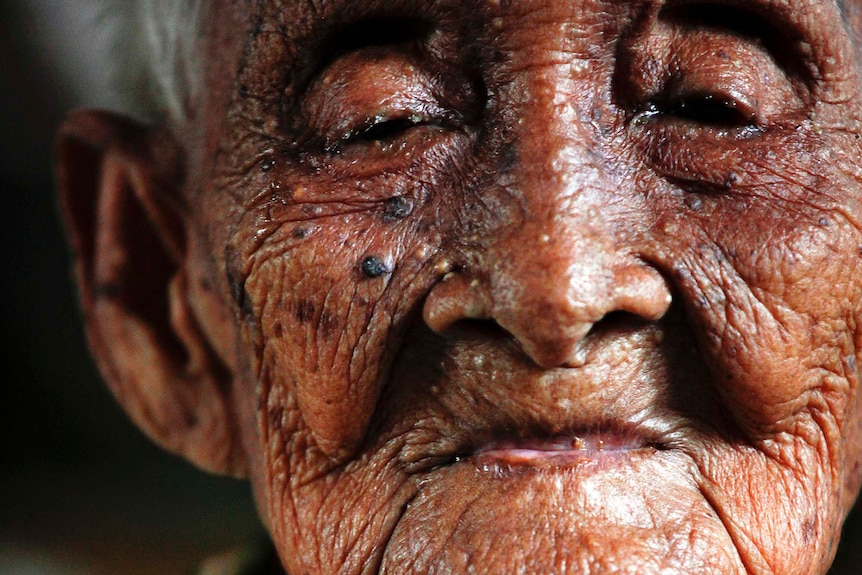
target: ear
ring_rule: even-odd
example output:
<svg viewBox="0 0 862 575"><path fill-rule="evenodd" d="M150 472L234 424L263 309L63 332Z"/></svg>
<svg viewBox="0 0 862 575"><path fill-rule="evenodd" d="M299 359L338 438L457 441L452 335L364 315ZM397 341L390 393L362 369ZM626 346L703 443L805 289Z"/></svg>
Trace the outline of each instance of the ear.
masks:
<svg viewBox="0 0 862 575"><path fill-rule="evenodd" d="M118 400L138 426L156 442L207 470L239 476L246 473L246 464L231 404L231 377L194 312L209 306L194 305L193 297L205 297L188 289L193 259L187 251L190 217L182 198L182 164L179 149L165 132L156 133L123 117L104 112L81 111L69 115L60 130L58 146L61 205L76 260L75 269L90 347L102 372Z"/></svg>

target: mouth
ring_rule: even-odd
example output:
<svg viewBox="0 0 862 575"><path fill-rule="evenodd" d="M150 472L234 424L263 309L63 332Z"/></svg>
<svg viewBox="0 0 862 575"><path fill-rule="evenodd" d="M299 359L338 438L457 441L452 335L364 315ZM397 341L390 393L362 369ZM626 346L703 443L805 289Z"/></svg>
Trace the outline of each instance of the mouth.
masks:
<svg viewBox="0 0 862 575"><path fill-rule="evenodd" d="M610 465L627 462L635 458L652 455L660 450L660 445L639 435L629 433L609 432L594 432L544 438L511 439L491 441L476 449L467 459L482 471L492 471L537 468L535 469L572 468L590 464Z"/></svg>

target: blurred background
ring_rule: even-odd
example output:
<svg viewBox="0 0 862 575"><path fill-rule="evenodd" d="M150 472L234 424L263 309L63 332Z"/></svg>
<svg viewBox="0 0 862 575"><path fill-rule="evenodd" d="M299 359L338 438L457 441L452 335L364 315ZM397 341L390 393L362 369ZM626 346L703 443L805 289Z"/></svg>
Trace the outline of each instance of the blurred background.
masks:
<svg viewBox="0 0 862 575"><path fill-rule="evenodd" d="M0 397L0 575L152 575L190 574L203 557L220 553L262 536L246 484L205 475L154 447L130 425L100 381L86 351L69 274L68 255L57 215L52 162L53 135L66 110L83 105L105 105L111 100L98 68L88 56L100 37L86 26L97 19L93 3L85 0L0 0L0 224L0 261L3 268L0 286L0 328L3 372Z"/></svg>
<svg viewBox="0 0 862 575"><path fill-rule="evenodd" d="M0 329L4 376L0 398L0 575L158 575L190 574L203 557L220 553L262 536L246 484L208 476L155 448L130 425L100 381L86 352L70 280L68 257L57 215L52 166L52 137L65 111L78 106L105 106L112 100L100 67L93 65L92 51L99 49L100 36L91 23L98 20L92 0L0 0L0 194L0 259L3 269L0 285ZM857 510L851 519L834 574L857 575L862 572L862 514Z"/></svg>

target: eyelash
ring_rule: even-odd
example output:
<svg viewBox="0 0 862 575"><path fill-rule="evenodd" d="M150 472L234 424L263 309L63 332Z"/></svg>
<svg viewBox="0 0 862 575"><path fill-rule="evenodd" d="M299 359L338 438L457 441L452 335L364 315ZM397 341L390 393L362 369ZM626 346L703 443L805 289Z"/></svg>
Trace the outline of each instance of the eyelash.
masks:
<svg viewBox="0 0 862 575"><path fill-rule="evenodd" d="M664 102L650 102L639 111L638 116L640 120L657 119L673 119L706 127L729 129L753 127L757 125L756 113L745 110L743 106L732 99L709 93L698 93L674 98Z"/></svg>
<svg viewBox="0 0 862 575"><path fill-rule="evenodd" d="M422 116L417 114L406 116L390 117L379 117L371 120L359 128L352 131L345 135L342 141L346 143L359 142L364 142L385 141L393 139L401 135L410 129L421 126L431 124L434 122Z"/></svg>

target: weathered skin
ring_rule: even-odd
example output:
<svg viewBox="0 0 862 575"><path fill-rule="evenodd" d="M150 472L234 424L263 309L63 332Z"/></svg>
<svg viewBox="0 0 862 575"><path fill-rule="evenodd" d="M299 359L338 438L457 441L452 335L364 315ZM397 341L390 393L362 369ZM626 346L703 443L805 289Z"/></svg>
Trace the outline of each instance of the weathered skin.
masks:
<svg viewBox="0 0 862 575"><path fill-rule="evenodd" d="M260 508L288 573L825 574L860 479L859 331L862 296L861 73L850 30L831 0L765 0L683 5L641 0L248 2L216 1L209 10L206 89L189 122L174 129L179 155L160 139L135 134L155 150L126 187L145 188L140 178L168 182L155 192L136 192L174 266L168 266L170 323L196 373L218 373L208 391L166 391L141 401L149 379L118 356L141 355L142 328L126 317L122 273L95 262L135 260L124 239L88 242L74 198L65 200L83 262L79 267L93 346L118 394L138 422L169 447L208 467L250 476ZM77 141L94 142L99 125L120 120L83 116L69 120L67 165ZM160 414L172 393L182 395L186 418ZM60 176L68 189L76 168L66 167ZM162 200L176 180L176 199ZM169 170L184 158L183 176Z"/></svg>

